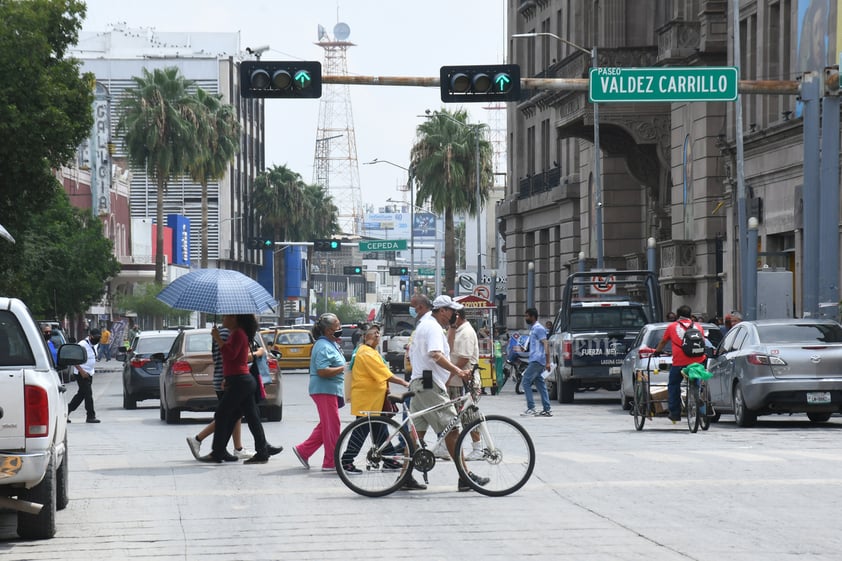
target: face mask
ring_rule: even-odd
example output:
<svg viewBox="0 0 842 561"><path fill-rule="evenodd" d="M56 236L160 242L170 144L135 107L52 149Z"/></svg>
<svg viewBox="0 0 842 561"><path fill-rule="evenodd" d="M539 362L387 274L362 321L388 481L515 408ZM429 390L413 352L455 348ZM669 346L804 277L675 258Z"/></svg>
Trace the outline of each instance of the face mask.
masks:
<svg viewBox="0 0 842 561"><path fill-rule="evenodd" d="M46 341L50 341L51 339L51 334L49 333L43 333L43 336Z"/></svg>
<svg viewBox="0 0 842 561"><path fill-rule="evenodd" d="M343 333L343 330L341 329L334 331L333 335L335 336L333 337L341 337Z"/></svg>
<svg viewBox="0 0 842 561"><path fill-rule="evenodd" d="M412 318L416 318L417 316L417 312L415 308L416 307L409 307L409 313Z"/></svg>
<svg viewBox="0 0 842 561"><path fill-rule="evenodd" d="M535 320L530 319L526 319L525 321L527 325L531 325L530 326L534 324Z"/></svg>
<svg viewBox="0 0 842 561"><path fill-rule="evenodd" d="M92 344L97 344L99 343L101 338L100 336L95 336L97 337L91 337L91 340Z"/></svg>

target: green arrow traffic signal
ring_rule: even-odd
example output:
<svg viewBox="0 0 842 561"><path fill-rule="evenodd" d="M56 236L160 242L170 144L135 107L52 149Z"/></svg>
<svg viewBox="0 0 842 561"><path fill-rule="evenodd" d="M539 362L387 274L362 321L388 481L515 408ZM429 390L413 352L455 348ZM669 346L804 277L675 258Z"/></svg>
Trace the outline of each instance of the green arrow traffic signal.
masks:
<svg viewBox="0 0 842 561"><path fill-rule="evenodd" d="M494 79L494 86L496 91L503 93L507 92L510 88L512 83L512 79L510 75L506 73L498 73Z"/></svg>
<svg viewBox="0 0 842 561"><path fill-rule="evenodd" d="M518 65L472 65L470 66L443 66L440 70L440 77L441 99L445 102L477 102L520 101L520 69Z"/></svg>
<svg viewBox="0 0 842 561"><path fill-rule="evenodd" d="M240 63L240 93L243 98L321 98L321 64L317 61L258 61L244 61Z"/></svg>

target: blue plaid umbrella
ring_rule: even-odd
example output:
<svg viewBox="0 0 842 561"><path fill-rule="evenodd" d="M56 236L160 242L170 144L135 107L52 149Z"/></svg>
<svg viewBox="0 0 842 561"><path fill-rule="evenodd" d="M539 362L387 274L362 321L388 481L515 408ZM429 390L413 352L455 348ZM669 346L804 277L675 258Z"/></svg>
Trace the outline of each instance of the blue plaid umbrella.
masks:
<svg viewBox="0 0 842 561"><path fill-rule="evenodd" d="M274 307L276 303L271 296L259 283L237 271L221 269L198 269L178 278L167 286L157 295L158 299L174 308L221 315L228 314L259 314Z"/></svg>

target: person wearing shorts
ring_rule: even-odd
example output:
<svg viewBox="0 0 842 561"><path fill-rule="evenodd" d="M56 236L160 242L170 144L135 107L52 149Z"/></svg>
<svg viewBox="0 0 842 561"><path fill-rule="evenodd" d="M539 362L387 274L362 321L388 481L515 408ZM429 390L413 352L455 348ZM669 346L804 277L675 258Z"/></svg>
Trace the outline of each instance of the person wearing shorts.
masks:
<svg viewBox="0 0 842 561"><path fill-rule="evenodd" d="M449 296L443 295L434 299L432 310L422 316L413 335L413 341L410 348L412 369L409 390L415 393L410 403L410 412L414 413L449 401L447 382L452 375L468 380L472 374L470 369L461 369L449 360L450 349L445 332L450 325L456 310L461 310L463 306L455 302ZM427 429L431 428L437 433L441 433L456 414L455 407L451 405L428 413L418 418L415 423L419 438L423 439ZM459 426L451 429L444 438L451 457L458 461L465 461L456 454L456 442L459 432ZM489 481L472 473L468 475L481 486ZM470 486L460 478L457 486L460 491L470 490Z"/></svg>

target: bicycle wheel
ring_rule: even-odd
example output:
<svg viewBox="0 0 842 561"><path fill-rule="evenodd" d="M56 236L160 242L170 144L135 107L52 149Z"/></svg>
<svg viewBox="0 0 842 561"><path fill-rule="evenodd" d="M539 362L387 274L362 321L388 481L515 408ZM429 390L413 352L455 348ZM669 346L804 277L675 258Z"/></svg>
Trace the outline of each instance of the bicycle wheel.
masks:
<svg viewBox="0 0 842 561"><path fill-rule="evenodd" d="M528 433L521 425L506 417L497 415L489 415L469 423L458 437L456 447L459 452L456 458L467 456L473 448L471 433L476 429L480 435L480 439L483 452L483 459L471 462L467 467L462 461L454 462L460 477L476 491L487 496L503 496L515 492L525 484L531 475L535 465L535 452L533 443ZM481 486L475 479L488 478L488 482Z"/></svg>
<svg viewBox="0 0 842 561"><path fill-rule="evenodd" d="M381 416L359 418L348 425L340 434L334 453L334 459L338 475L344 484L353 491L364 496L373 497L384 496L400 488L412 474L412 457L415 451L415 443L399 430L399 424L390 418Z"/></svg>
<svg viewBox="0 0 842 561"><path fill-rule="evenodd" d="M691 433L696 433L700 425L700 396L699 387L692 380L688 380L686 391L687 391L686 398L686 412L688 427Z"/></svg>
<svg viewBox="0 0 842 561"><path fill-rule="evenodd" d="M700 427L703 431L707 431L711 425L712 407L710 401L710 396L709 389L706 382L702 381L700 385L699 395L700 393Z"/></svg>
<svg viewBox="0 0 842 561"><path fill-rule="evenodd" d="M634 423L637 431L641 431L645 425L646 419L650 412L650 395L647 380L638 380L636 375L633 383L634 401L632 406L634 417Z"/></svg>

